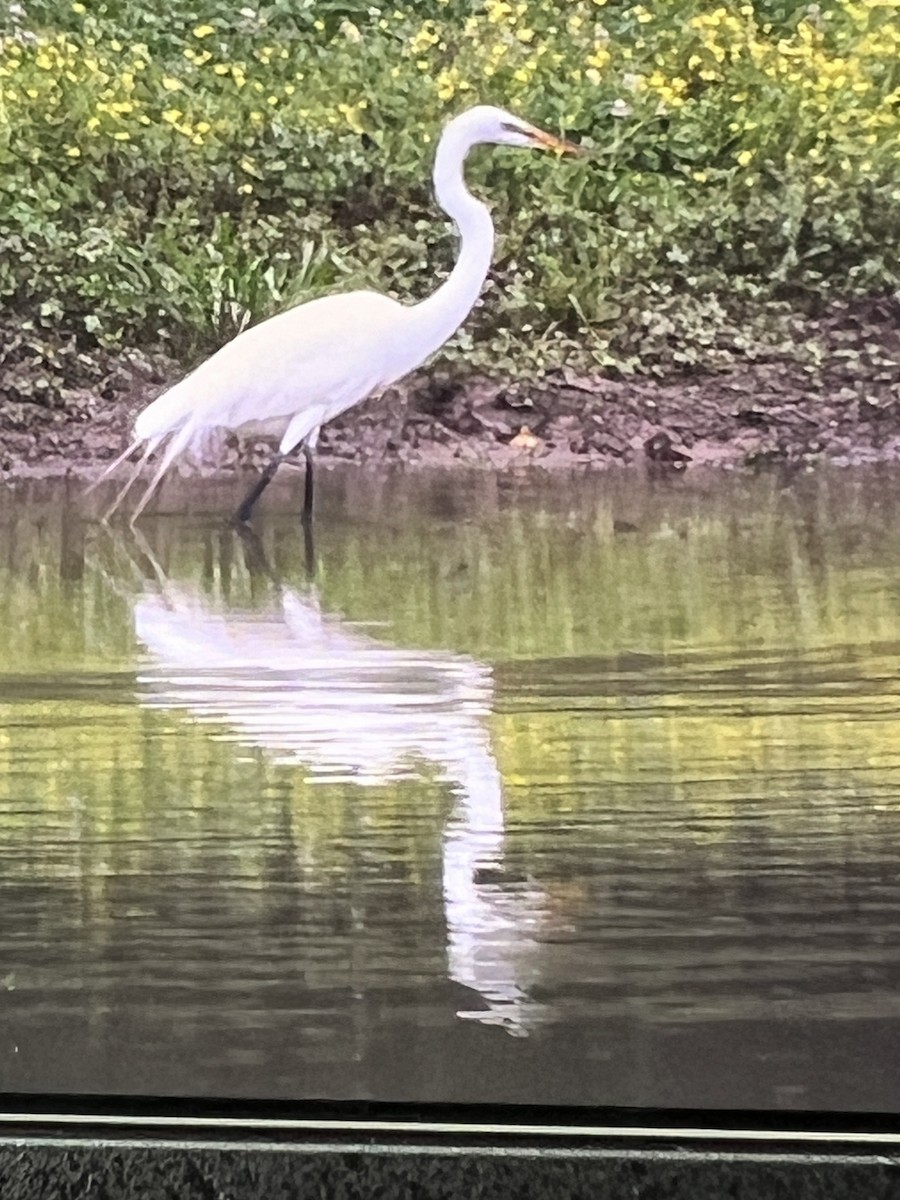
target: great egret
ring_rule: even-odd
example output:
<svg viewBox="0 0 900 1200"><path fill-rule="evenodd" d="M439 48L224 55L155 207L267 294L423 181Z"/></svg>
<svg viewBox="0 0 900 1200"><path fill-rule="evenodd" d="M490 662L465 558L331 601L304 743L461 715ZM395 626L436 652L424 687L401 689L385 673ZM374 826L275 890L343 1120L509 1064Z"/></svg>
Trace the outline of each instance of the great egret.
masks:
<svg viewBox="0 0 900 1200"><path fill-rule="evenodd" d="M139 448L144 451L107 514L114 512L153 452L163 446L160 462L131 519L137 519L175 458L216 430L280 437L278 451L238 508L236 519L247 522L255 503L287 455L301 446L306 460L304 518L310 518L313 499L313 454L322 424L413 371L453 335L475 305L491 263L495 231L488 209L466 189L462 169L469 151L479 143L550 149L577 154L581 148L543 131L498 107L477 105L449 121L436 150L433 178L437 201L458 226L461 250L451 276L423 302L407 306L374 291L354 291L309 301L245 330L143 410L134 424L134 442L104 471L103 478Z"/></svg>

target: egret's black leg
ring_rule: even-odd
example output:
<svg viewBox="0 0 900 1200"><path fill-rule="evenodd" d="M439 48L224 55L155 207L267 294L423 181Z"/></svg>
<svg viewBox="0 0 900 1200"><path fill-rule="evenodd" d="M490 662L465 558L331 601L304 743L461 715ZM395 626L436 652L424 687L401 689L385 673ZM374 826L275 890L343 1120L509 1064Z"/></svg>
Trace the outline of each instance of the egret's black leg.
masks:
<svg viewBox="0 0 900 1200"><path fill-rule="evenodd" d="M302 524L304 538L305 564L307 579L311 581L315 578L316 570L316 565L314 544L313 523L304 516Z"/></svg>
<svg viewBox="0 0 900 1200"><path fill-rule="evenodd" d="M313 515L314 487L313 453L308 445L304 443L303 450L306 464L305 473L304 505L302 517L303 522L307 527L311 523Z"/></svg>
<svg viewBox="0 0 900 1200"><path fill-rule="evenodd" d="M257 482L244 499L237 510L235 518L239 523L246 523L250 518L254 505L273 478L285 456L277 453L267 466Z"/></svg>

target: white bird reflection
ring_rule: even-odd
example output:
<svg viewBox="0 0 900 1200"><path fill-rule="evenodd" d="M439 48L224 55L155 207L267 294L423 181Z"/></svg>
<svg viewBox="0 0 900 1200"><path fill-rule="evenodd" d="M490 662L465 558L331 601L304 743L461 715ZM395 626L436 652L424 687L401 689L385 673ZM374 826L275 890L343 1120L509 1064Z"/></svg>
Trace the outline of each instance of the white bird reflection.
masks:
<svg viewBox="0 0 900 1200"><path fill-rule="evenodd" d="M357 626L321 611L316 595L279 586L277 604L267 612L216 609L201 593L165 584L161 592L145 592L134 602L134 630L150 654L139 674L143 704L189 710L196 720L230 728L237 741L264 749L279 764L305 764L313 781L348 781L365 787L416 775L416 760L438 766L440 778L451 784L457 801L443 836L443 893L448 939L448 973L453 980L479 993L489 1007L458 1012L458 1016L502 1027L520 1037L541 1021L545 1008L528 997L535 978L536 936L547 914L544 893L528 882L509 882L503 875L504 822L502 783L483 718L491 711L493 684L489 667L472 659L445 653L404 650L381 643Z"/></svg>

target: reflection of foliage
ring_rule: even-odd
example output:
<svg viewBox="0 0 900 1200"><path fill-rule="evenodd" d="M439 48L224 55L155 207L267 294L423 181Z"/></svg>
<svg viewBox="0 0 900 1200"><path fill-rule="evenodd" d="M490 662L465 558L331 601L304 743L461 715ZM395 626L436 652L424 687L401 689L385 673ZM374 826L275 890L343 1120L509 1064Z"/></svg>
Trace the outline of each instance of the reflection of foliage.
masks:
<svg viewBox="0 0 900 1200"><path fill-rule="evenodd" d="M698 995L709 1013L769 1012L771 982L796 982L785 941L805 937L820 911L830 938L854 905L868 923L880 855L896 843L900 624L887 563L900 561L900 513L878 478L810 477L786 498L773 479L721 481L714 495L688 479L659 493L642 480L572 480L564 490L499 489L493 476L468 480L464 511L448 512L444 482L384 481L350 473L342 501L319 526L321 606L389 645L462 651L494 664L496 711L486 722L503 781L506 815L505 861L512 877L535 877L546 900L550 940L534 951L552 987L589 977L592 1017L620 1011L623 995L641 997L666 1019L695 1019ZM146 588L139 551L56 507L19 496L0 524L0 634L6 648L0 692L0 833L3 880L17 912L34 913L33 944L8 963L21 1002L46 982L45 947L61 943L67 989L90 988L91 1006L136 983L122 1007L139 1006L173 983L183 991L185 1037L209 1006L213 1025L240 1025L272 1005L286 1013L319 987L338 1036L347 1040L342 995L382 986L386 971L443 974L441 836L454 800L424 762L420 777L363 789L349 782L311 782L303 766L283 766L183 712L138 705L130 596ZM203 593L211 609L272 612L273 583L248 571L236 534L198 519L163 519L146 525L152 550L169 579ZM302 546L296 525L288 520L263 529L267 553L277 575L303 588ZM893 1013L894 989L874 988L839 1003ZM803 976L831 989L832 955L828 946ZM788 930L757 937L789 904L801 915ZM590 938L556 969L570 928ZM246 976L231 980L223 955L236 956ZM272 993L272 961L285 991Z"/></svg>
<svg viewBox="0 0 900 1200"><path fill-rule="evenodd" d="M516 481L477 473L461 475L450 494L442 477L386 479L354 471L329 473L329 506L321 513L319 593L324 610L341 615L393 644L459 651L490 662L693 652L758 653L890 641L896 631L893 597L883 582L883 562L900 558L900 535L878 475L857 489L837 477L807 478L787 497L776 476L722 481L709 494L700 481L657 492L637 475L605 482L574 476L533 489L538 476ZM97 669L131 660L128 594L140 577L141 556L99 529L58 508L18 502L8 507L0 533L0 619L6 637L5 668L25 674L37 669ZM247 572L239 539L228 528L164 518L148 526L161 567L175 582L198 583L214 602L241 608L271 601L270 583ZM278 576L303 584L303 548L295 526L288 519L265 530L269 558ZM193 479L185 485L193 496L203 487Z"/></svg>
<svg viewBox="0 0 900 1200"><path fill-rule="evenodd" d="M159 343L189 358L254 318L332 286L377 281L406 298L433 286L434 265L448 262L449 244L429 202L423 155L445 115L477 99L506 103L595 147L592 159L558 165L510 153L473 166L473 179L487 185L504 234L489 302L452 354L491 367L529 371L567 354L626 369L708 365L755 352L774 329L747 323L747 306L814 303L836 291L855 296L895 286L900 195L897 189L900 27L892 5L850 0L828 5L762 2L715 8L692 0L655 6L573 2L560 9L530 0L369 5L362 3L176 3L164 12L129 2L103 5L32 0L15 9L0 47L0 298L41 325L76 333L82 346Z"/></svg>
<svg viewBox="0 0 900 1200"><path fill-rule="evenodd" d="M871 493L842 480L809 480L795 521L774 481L735 481L711 499L686 487L658 498L637 480L598 497L590 480L537 502L523 490L511 503L487 476L469 482L469 501L480 522L441 521L442 483L405 499L404 485L352 476L345 503L355 511L408 513L404 526L390 529L390 553L368 525L324 515L319 535L326 548L319 587L322 604L389 644L464 652L495 664L497 710L490 727L514 813L536 819L561 807L592 805L601 787L626 806L651 792L725 815L755 788L777 787L784 772L844 768L894 769L894 645L900 638L896 608L884 577L884 558L900 561L900 523L873 480ZM3 705L3 777L34 755L33 785L62 812L74 797L93 797L109 821L135 803L152 824L155 796L183 796L179 819L190 822L219 796L288 795L308 838L330 842L351 816L355 791L329 785L330 801L315 799L298 770L271 767L260 753L241 756L174 714L137 713L133 685L134 649L128 593L136 587L137 567L104 536L53 509L11 506L0 553L0 625L17 700ZM247 573L239 542L231 531L164 520L151 530L154 550L171 579L200 586L213 604L241 610L272 603L271 583ZM267 549L278 574L302 580L302 548L292 524L270 528ZM434 811L446 789L424 782L402 784ZM373 820L392 820L387 799L373 806ZM627 516L631 532L615 534L613 522ZM221 818L240 821L248 814L226 807Z"/></svg>

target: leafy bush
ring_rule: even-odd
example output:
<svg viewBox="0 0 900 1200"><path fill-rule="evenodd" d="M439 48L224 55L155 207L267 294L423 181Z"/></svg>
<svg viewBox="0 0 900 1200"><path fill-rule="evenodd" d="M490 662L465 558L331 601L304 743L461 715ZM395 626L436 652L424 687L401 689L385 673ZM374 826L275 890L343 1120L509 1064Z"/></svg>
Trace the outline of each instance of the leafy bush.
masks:
<svg viewBox="0 0 900 1200"><path fill-rule="evenodd" d="M501 237L484 304L447 356L525 373L562 360L634 371L715 366L785 337L784 314L815 309L828 297L882 293L897 287L900 220L900 17L877 0L838 0L822 7L769 0L711 8L700 0L669 0L654 7L580 0L553 9L534 0L407 0L395 7L335 0L277 0L252 7L237 0L177 0L163 12L125 0L27 0L10 6L0 47L0 306L77 341L80 347L159 346L186 359L208 351L249 321L332 287L376 286L404 299L423 296L451 262L455 246L430 197L430 155L443 120L474 101L500 103L591 148L582 161L495 150L473 154L468 179L492 204Z"/></svg>

